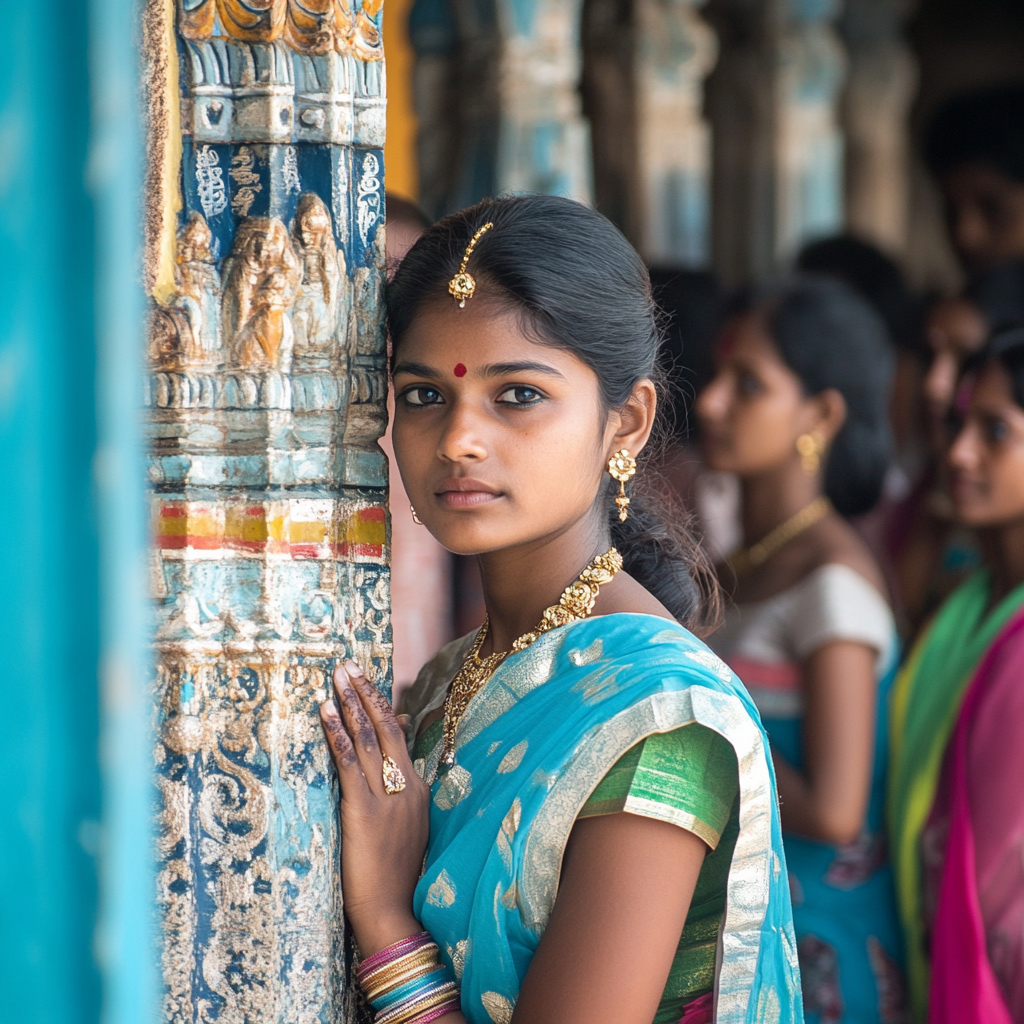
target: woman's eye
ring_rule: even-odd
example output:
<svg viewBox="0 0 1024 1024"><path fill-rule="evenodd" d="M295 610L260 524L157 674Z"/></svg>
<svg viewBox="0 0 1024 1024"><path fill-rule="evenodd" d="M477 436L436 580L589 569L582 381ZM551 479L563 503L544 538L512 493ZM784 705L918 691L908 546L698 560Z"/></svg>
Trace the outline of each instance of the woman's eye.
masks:
<svg viewBox="0 0 1024 1024"><path fill-rule="evenodd" d="M440 392L436 389L424 386L419 386L410 388L403 393L402 397L406 404L412 406L424 406L443 403L443 398Z"/></svg>
<svg viewBox="0 0 1024 1024"><path fill-rule="evenodd" d="M1004 421L1000 419L989 419L985 425L985 433L988 440L992 443L998 443L1003 441L1009 436L1009 425Z"/></svg>
<svg viewBox="0 0 1024 1024"><path fill-rule="evenodd" d="M543 398L542 394L537 390L527 386L516 386L507 389L499 395L498 401L506 404L523 405L534 404Z"/></svg>
<svg viewBox="0 0 1024 1024"><path fill-rule="evenodd" d="M759 393L761 389L761 383L759 379L752 374L744 372L739 375L737 382L737 389L740 395L746 397L750 397Z"/></svg>

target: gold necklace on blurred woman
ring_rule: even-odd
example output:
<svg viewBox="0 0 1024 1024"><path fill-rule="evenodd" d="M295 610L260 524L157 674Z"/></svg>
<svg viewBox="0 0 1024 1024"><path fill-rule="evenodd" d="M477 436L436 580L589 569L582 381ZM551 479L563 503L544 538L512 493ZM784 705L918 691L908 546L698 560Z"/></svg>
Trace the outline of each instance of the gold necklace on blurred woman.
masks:
<svg viewBox="0 0 1024 1024"><path fill-rule="evenodd" d="M444 704L443 743L440 763L449 767L455 763L455 739L459 724L469 704L507 657L528 647L547 631L586 618L592 613L600 588L611 581L622 567L622 557L613 546L607 552L597 555L563 593L558 603L547 608L535 628L516 639L509 650L494 653L482 659L478 656L489 631L489 616L485 620L451 685Z"/></svg>
<svg viewBox="0 0 1024 1024"><path fill-rule="evenodd" d="M823 518L832 508L832 504L827 496L821 494L819 497L777 526L759 541L747 547L738 549L726 559L726 563L736 576L747 573L763 564L780 549Z"/></svg>

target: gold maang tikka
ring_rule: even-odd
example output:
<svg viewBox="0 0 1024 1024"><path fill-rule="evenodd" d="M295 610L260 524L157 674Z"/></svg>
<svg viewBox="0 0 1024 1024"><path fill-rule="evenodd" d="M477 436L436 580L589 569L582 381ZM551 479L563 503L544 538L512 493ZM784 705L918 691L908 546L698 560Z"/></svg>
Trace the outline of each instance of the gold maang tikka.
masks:
<svg viewBox="0 0 1024 1024"><path fill-rule="evenodd" d="M619 483L619 492L615 499L620 521L625 521L628 517L628 508L631 500L625 495L625 485L636 473L637 462L630 454L627 449L621 449L612 455L608 463L608 471L611 477Z"/></svg>
<svg viewBox="0 0 1024 1024"><path fill-rule="evenodd" d="M466 249L458 273L450 280L448 288L449 292L459 303L459 308L465 308L466 300L473 297L476 287L475 278L466 271L471 256L479 240L483 234L493 227L493 222L488 222L476 231Z"/></svg>

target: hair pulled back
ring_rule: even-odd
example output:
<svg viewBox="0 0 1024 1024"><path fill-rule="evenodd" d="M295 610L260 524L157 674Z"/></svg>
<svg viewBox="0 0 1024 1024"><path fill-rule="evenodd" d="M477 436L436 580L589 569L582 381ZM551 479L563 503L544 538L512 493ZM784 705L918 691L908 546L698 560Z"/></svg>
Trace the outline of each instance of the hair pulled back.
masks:
<svg viewBox="0 0 1024 1024"><path fill-rule="evenodd" d="M660 382L656 363L661 337L647 269L627 240L609 220L582 204L560 197L532 195L487 200L440 220L421 237L405 257L387 291L387 322L394 350L422 307L428 302L451 301L447 289L475 232L489 221L494 225L476 244L469 267L481 290L499 298L522 317L524 332L536 342L572 352L597 374L604 403L610 409L622 407L639 381L646 378ZM651 460L645 457L632 486L629 519L619 522L610 494L607 502L612 541L622 554L626 570L657 597L681 623L695 629L716 618L720 604L716 581L708 561L687 530L687 517L667 505L667 495L659 494L644 467Z"/></svg>
<svg viewBox="0 0 1024 1024"><path fill-rule="evenodd" d="M830 449L825 475L825 492L841 514L848 516L866 512L878 502L893 446L888 407L895 360L884 323L868 301L841 280L807 273L791 276L761 292L757 301L768 331L785 363L797 375L809 397L832 387L843 394L848 414Z"/></svg>

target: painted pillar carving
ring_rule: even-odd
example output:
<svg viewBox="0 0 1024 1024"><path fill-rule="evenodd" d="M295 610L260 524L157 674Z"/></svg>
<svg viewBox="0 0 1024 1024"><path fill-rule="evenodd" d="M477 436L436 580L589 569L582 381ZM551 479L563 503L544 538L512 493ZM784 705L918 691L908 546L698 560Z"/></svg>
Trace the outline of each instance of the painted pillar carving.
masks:
<svg viewBox="0 0 1024 1024"><path fill-rule="evenodd" d="M703 115L704 79L714 65L718 46L713 32L698 13L699 0L637 0L634 7L638 177L640 182L640 216L639 249L649 263L682 267L705 267L710 255L710 132Z"/></svg>
<svg viewBox="0 0 1024 1024"><path fill-rule="evenodd" d="M151 303L146 403L151 441L152 533L151 586L156 608L155 761L160 792L158 901L161 910L164 1019L169 1022L332 1024L353 1019L356 999L345 983L346 945L338 884L337 790L316 713L335 657L354 656L383 687L391 683L385 460L376 443L385 425L385 348L382 330L384 79L379 0L181 0L148 0L144 30L150 108L146 281Z"/></svg>
<svg viewBox="0 0 1024 1024"><path fill-rule="evenodd" d="M839 25L850 63L842 106L846 150L846 220L849 230L891 251L902 252L907 240L910 164L909 112L917 86L917 68L911 52L902 37L902 26L911 5L910 0L847 0Z"/></svg>

